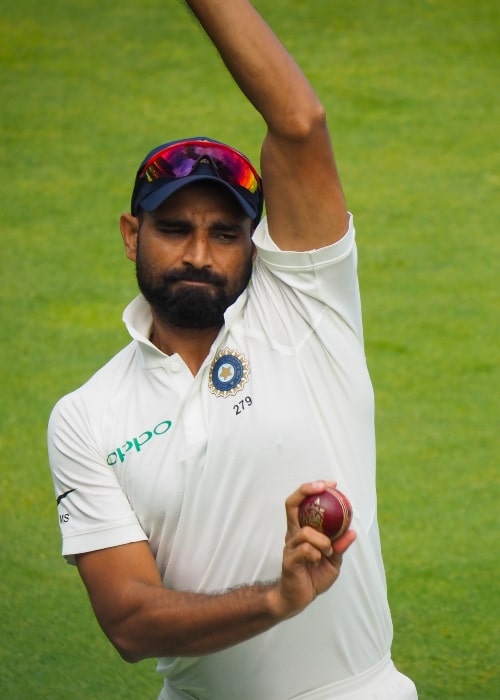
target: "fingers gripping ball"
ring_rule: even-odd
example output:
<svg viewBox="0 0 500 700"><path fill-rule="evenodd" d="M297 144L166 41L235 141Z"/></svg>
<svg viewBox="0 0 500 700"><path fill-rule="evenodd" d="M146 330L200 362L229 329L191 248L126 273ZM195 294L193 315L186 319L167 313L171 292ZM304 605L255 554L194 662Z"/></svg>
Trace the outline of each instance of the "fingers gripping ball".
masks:
<svg viewBox="0 0 500 700"><path fill-rule="evenodd" d="M351 504L345 495L336 489L328 489L323 492L306 497L301 503L299 507L299 522L302 528L307 525L325 534L330 538L332 542L341 537L347 530L351 524L352 516L352 508Z"/></svg>

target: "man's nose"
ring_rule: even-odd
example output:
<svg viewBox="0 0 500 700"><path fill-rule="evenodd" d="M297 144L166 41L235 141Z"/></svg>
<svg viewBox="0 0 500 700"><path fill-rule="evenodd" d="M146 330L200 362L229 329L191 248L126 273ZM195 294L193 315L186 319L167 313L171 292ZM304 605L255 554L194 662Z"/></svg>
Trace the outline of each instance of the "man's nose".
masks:
<svg viewBox="0 0 500 700"><path fill-rule="evenodd" d="M190 264L194 267L199 268L210 267L212 263L210 243L208 235L204 233L197 233L192 235L187 242L184 252L183 260L186 264Z"/></svg>

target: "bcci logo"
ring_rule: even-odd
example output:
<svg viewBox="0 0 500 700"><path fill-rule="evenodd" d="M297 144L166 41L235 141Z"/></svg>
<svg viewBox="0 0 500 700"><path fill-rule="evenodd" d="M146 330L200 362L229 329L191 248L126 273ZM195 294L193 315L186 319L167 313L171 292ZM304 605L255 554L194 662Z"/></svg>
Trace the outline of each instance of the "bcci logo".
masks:
<svg viewBox="0 0 500 700"><path fill-rule="evenodd" d="M219 397L233 396L243 388L248 379L250 371L248 360L241 354L228 348L225 348L217 353L210 368L209 387L212 393Z"/></svg>

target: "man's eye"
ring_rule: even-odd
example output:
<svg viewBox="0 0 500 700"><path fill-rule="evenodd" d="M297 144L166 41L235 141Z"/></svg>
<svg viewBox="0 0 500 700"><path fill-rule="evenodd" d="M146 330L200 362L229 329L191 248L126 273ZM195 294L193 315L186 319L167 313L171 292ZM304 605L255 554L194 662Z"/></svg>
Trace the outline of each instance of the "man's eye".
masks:
<svg viewBox="0 0 500 700"><path fill-rule="evenodd" d="M161 234L168 236L174 236L185 235L186 233L186 229L178 227L159 227L158 229Z"/></svg>
<svg viewBox="0 0 500 700"><path fill-rule="evenodd" d="M220 228L213 229L213 236L218 239L228 241L232 241L238 238L238 232L233 229L234 228L228 227L224 227Z"/></svg>

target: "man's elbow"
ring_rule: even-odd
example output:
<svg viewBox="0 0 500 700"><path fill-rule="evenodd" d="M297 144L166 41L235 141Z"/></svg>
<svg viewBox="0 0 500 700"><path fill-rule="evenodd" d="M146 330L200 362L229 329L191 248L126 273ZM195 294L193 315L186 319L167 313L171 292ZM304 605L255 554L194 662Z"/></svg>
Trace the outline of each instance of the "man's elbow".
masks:
<svg viewBox="0 0 500 700"><path fill-rule="evenodd" d="M122 659L129 664L134 664L147 658L150 656L141 649L133 639L125 638L112 637L108 635L110 641Z"/></svg>
<svg viewBox="0 0 500 700"><path fill-rule="evenodd" d="M128 652L119 649L118 651L122 660L129 664L135 664L149 657L146 655L137 655L131 654L127 651Z"/></svg>
<svg viewBox="0 0 500 700"><path fill-rule="evenodd" d="M112 629L104 629L105 634L122 659L128 663L133 664L156 655L148 652L144 643L141 639L139 635L125 626Z"/></svg>
<svg viewBox="0 0 500 700"><path fill-rule="evenodd" d="M328 131L326 115L326 111L320 101L316 101L309 105L307 109L293 109L282 121L282 135L289 139L299 142L302 141L306 142L320 134L323 135Z"/></svg>

